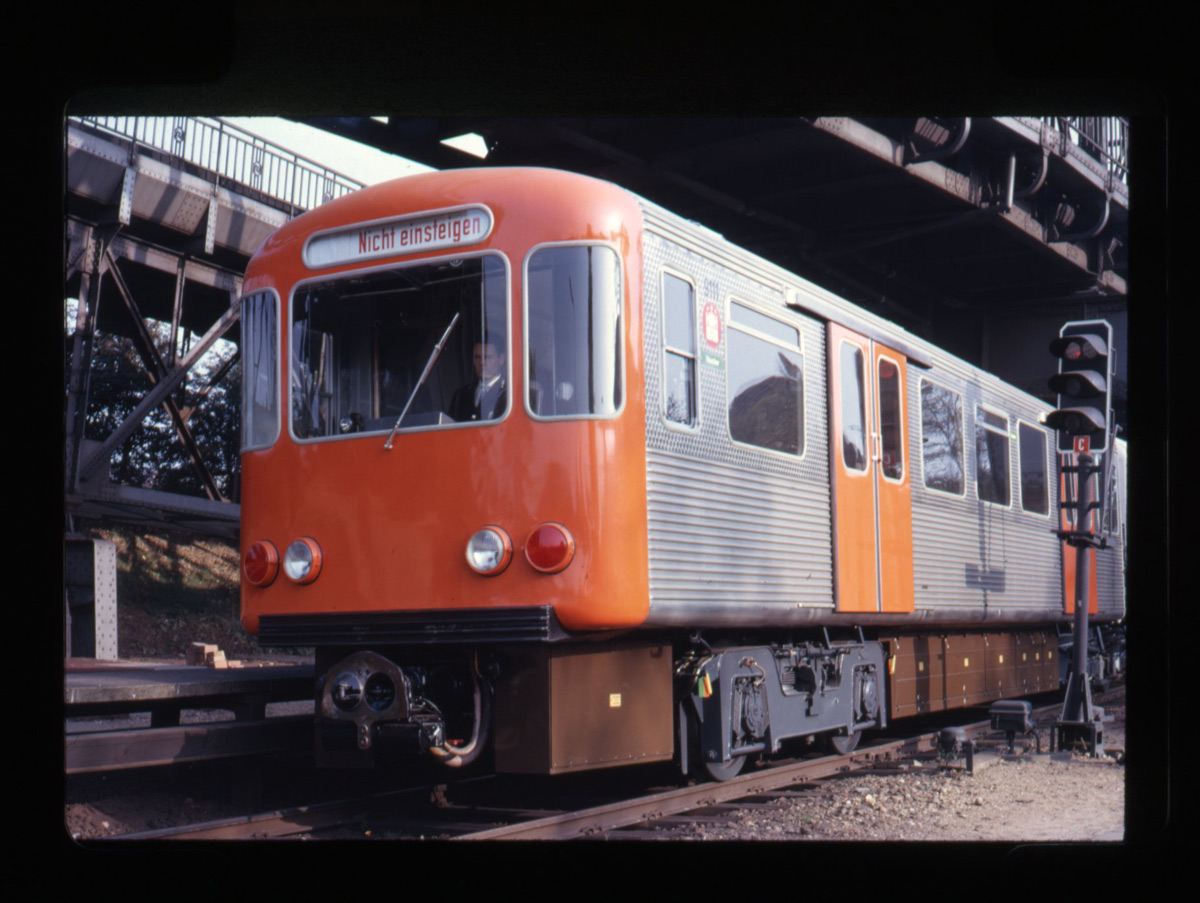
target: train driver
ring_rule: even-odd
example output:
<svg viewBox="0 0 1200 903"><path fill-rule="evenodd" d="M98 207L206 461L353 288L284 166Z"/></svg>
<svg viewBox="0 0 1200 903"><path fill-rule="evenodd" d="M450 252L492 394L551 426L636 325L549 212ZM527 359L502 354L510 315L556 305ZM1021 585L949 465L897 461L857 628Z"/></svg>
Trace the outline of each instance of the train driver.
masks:
<svg viewBox="0 0 1200 903"><path fill-rule="evenodd" d="M488 340L475 344L473 351L473 364L477 378L456 390L452 398L449 413L457 422L494 419L502 414L506 406L506 383L504 377L505 353Z"/></svg>

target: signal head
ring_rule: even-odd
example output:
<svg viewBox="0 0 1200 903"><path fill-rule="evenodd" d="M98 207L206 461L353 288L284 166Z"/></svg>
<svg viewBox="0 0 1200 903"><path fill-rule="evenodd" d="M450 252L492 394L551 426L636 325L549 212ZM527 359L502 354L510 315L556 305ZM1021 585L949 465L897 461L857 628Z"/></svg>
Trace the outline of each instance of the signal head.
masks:
<svg viewBox="0 0 1200 903"><path fill-rule="evenodd" d="M1049 380L1049 388L1058 395L1057 409L1046 416L1044 422L1059 432L1059 451L1072 450L1074 437L1087 436L1092 451L1101 452L1107 448L1113 367L1113 360L1110 353L1112 330L1108 321L1083 321L1068 323L1060 330L1060 336L1050 343L1049 349L1059 360L1058 373ZM1099 407L1081 406L1080 401L1091 400Z"/></svg>

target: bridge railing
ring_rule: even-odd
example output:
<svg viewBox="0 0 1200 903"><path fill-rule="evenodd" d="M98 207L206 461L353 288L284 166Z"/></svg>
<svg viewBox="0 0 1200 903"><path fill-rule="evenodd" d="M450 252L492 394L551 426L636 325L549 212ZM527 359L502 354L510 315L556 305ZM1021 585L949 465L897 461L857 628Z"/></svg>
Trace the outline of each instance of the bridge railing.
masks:
<svg viewBox="0 0 1200 903"><path fill-rule="evenodd" d="M1129 171L1128 156L1129 120L1119 117L1043 117L1043 121L1067 136L1069 140L1094 159L1104 164L1108 172L1117 180L1127 186Z"/></svg>
<svg viewBox="0 0 1200 903"><path fill-rule="evenodd" d="M293 208L293 213L298 213L363 188L363 184L318 163L273 144L258 136L216 118L184 116L174 117L82 116L70 118L101 131L119 136L215 175L220 180L226 180L251 189Z"/></svg>

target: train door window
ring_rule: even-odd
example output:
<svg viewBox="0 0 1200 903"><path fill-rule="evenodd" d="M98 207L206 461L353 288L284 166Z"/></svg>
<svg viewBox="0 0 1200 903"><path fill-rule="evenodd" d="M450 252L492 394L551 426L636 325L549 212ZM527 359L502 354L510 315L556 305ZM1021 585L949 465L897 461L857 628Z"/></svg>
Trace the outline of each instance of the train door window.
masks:
<svg viewBox="0 0 1200 903"><path fill-rule="evenodd" d="M841 386L841 409L842 421L841 444L844 464L848 470L861 472L867 470L867 434L864 359L861 348L855 344L844 342L840 345L839 359Z"/></svg>
<svg viewBox="0 0 1200 903"><path fill-rule="evenodd" d="M804 450L803 359L799 329L731 300L728 335L728 419L731 438L735 441L792 455L802 455Z"/></svg>
<svg viewBox="0 0 1200 903"><path fill-rule="evenodd" d="M1110 460L1107 473L1104 502L1102 512L1102 531L1110 535L1119 533L1121 520L1119 507L1118 476L1115 464ZM1115 456L1109 454L1110 459Z"/></svg>
<svg viewBox="0 0 1200 903"><path fill-rule="evenodd" d="M981 406L976 406L977 495L982 501L1005 506L1010 504L1009 441L1007 416L993 412Z"/></svg>
<svg viewBox="0 0 1200 903"><path fill-rule="evenodd" d="M688 281L668 273L663 273L662 302L664 353L664 417L669 421L690 427L696 425L698 409L696 371L697 344L695 322L694 288Z"/></svg>
<svg viewBox="0 0 1200 903"><path fill-rule="evenodd" d="M927 488L960 496L964 495L962 398L959 394L930 382L921 380L922 467L924 484Z"/></svg>
<svg viewBox="0 0 1200 903"><path fill-rule="evenodd" d="M903 449L901 384L900 369L897 363L890 359L880 356L878 360L877 380L878 384L879 412L882 459L881 464L883 478L902 481L904 470Z"/></svg>
<svg viewBox="0 0 1200 903"><path fill-rule="evenodd" d="M1021 507L1023 511L1043 515L1049 514L1047 438L1043 431L1021 422L1018 427Z"/></svg>
<svg viewBox="0 0 1200 903"><path fill-rule="evenodd" d="M498 420L507 413L508 339L507 263L498 254L460 258L443 258L408 267L353 272L297 286L292 298L291 381L292 433L299 439L321 439L361 433L390 431L403 413L402 430Z"/></svg>
<svg viewBox="0 0 1200 903"><path fill-rule="evenodd" d="M600 245L563 245L538 248L527 257L525 279L526 292L527 408L536 419L614 417L623 407L624 376L622 312L623 293L619 255L611 248Z"/></svg>
<svg viewBox="0 0 1200 903"><path fill-rule="evenodd" d="M242 299L241 313L242 413L242 451L265 447L274 443L280 432L278 302L273 292L261 292Z"/></svg>

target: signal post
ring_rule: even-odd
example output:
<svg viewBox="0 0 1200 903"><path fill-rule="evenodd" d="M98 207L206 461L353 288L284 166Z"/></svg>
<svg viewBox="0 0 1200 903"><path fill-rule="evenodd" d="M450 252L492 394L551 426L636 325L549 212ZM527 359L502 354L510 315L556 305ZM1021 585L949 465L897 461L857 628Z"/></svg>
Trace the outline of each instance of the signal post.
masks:
<svg viewBox="0 0 1200 903"><path fill-rule="evenodd" d="M1059 359L1059 372L1050 381L1050 388L1058 394L1058 408L1045 417L1045 424L1058 430L1061 470L1066 476L1060 507L1071 513L1069 519L1072 529L1055 531L1058 536L1075 550L1073 655L1063 709L1053 733L1051 748L1069 749L1082 743L1093 757L1102 753L1100 724L1104 710L1093 705L1087 668L1088 638L1088 614L1092 551L1107 548L1104 536L1096 537L1096 511L1102 508L1105 493L1095 491L1094 475L1102 472L1111 430L1112 328L1105 320L1066 323L1049 348Z"/></svg>

